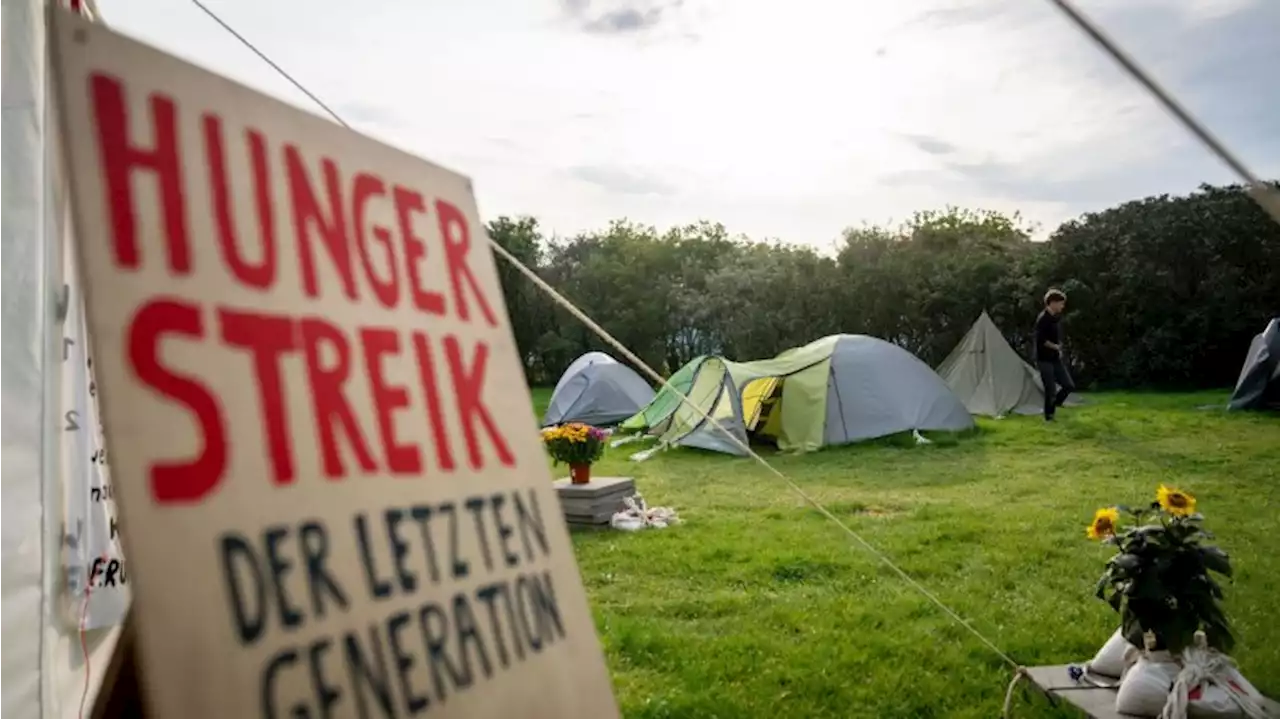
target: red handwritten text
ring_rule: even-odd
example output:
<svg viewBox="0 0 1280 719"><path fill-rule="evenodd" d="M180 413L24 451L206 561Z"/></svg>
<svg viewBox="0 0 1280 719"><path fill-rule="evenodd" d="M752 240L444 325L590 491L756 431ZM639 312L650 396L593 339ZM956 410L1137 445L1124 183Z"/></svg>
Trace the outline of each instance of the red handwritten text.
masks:
<svg viewBox="0 0 1280 719"><path fill-rule="evenodd" d="M465 214L456 205L374 172L345 170L338 161L252 128L233 128L214 112L201 114L199 125L187 126L175 101L159 94L149 96L147 118L131 117L124 82L101 74L92 76L90 89L109 220L110 259L124 272L159 265L169 276L182 279L222 273L250 298L280 291L284 282L296 282L302 296L317 303L315 312L298 316L220 303L211 308L189 298L156 295L140 305L127 328L127 358L138 380L187 410L200 428L202 443L194 456L178 461L157 461L149 468L152 497L160 504L200 502L220 487L230 462L228 417L208 383L164 365L162 347L167 342L206 343L236 353L256 383L270 482L284 487L298 481L298 463L284 389L287 360L304 365L322 474L335 480L357 475L422 476L431 471L451 472L460 464L455 449L473 470L493 461L511 467L515 457L482 396L491 350L485 341L431 329L431 318L451 317L465 324L499 327L494 298L487 297L471 265L476 239ZM192 193L206 189L209 220L221 265L193 250ZM140 201L154 191L163 242L153 247L140 237ZM368 306L371 323L352 328L334 323L321 304ZM421 328L408 331L375 318L404 310L422 316ZM243 182L252 200L238 207L231 162L247 158ZM397 434L397 416L426 428L421 441ZM395 362L414 368L412 381L398 384L386 370ZM428 267L440 263L448 283L428 287ZM375 421L362 423L352 406L371 405ZM458 414L447 417L440 398L450 396ZM350 380L358 374L368 379L358 391ZM455 448L449 431L460 432L462 442ZM195 166L204 182L190 180Z"/></svg>

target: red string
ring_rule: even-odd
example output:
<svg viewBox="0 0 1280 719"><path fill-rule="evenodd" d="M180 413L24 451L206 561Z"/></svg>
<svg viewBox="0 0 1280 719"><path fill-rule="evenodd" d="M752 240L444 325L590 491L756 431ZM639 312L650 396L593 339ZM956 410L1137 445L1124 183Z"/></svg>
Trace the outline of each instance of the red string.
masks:
<svg viewBox="0 0 1280 719"><path fill-rule="evenodd" d="M80 642L84 666L84 680L78 714L79 719L84 719L84 711L90 689L91 671L91 659L87 643L87 631L86 627L90 596L92 591L91 580L92 572L86 582L86 586L78 625ZM107 554L100 557L103 562L107 562Z"/></svg>

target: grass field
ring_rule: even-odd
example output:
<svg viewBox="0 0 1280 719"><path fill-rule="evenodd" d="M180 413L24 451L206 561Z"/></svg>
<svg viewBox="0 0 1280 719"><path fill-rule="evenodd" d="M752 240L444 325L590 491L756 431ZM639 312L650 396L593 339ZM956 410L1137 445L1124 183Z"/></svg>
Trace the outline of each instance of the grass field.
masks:
<svg viewBox="0 0 1280 719"><path fill-rule="evenodd" d="M1085 539L1084 528L1099 505L1148 502L1160 482L1189 490L1236 566L1236 581L1227 587L1226 607L1239 639L1235 655L1247 677L1274 698L1280 690L1280 419L1196 408L1226 401L1222 394L1090 394L1088 404L1063 410L1055 426L1030 416L980 422L980 432L948 445L843 447L803 456L765 456L1018 662L1027 665L1087 660L1118 625L1118 617L1091 593L1109 550ZM802 506L782 482L752 461L681 448L637 464L625 460L633 445L608 452L596 473L632 475L649 503L674 506L686 523L668 531L574 533L575 550L625 717L997 717L1011 672L1001 659L812 509ZM1027 692L1014 703L1017 716L1074 716ZM541 413L550 393L534 390L535 407Z"/></svg>

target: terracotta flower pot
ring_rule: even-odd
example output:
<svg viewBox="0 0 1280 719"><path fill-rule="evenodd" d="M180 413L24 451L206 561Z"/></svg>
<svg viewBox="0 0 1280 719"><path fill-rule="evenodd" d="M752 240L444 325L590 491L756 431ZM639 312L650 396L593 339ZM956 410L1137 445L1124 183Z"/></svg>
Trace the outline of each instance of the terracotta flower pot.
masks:
<svg viewBox="0 0 1280 719"><path fill-rule="evenodd" d="M588 484L591 480L591 464L574 463L570 465L570 476L572 484Z"/></svg>

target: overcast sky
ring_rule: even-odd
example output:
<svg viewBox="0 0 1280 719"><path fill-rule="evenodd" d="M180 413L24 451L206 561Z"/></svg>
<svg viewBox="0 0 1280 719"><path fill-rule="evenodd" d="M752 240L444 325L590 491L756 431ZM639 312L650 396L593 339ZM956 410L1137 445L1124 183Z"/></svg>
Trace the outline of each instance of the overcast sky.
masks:
<svg viewBox="0 0 1280 719"><path fill-rule="evenodd" d="M362 131L473 176L482 214L534 214L548 230L567 235L624 217L661 227L703 219L724 222L732 232L826 246L848 225L902 220L915 210L951 204L1020 212L1047 232L1063 219L1149 194L1189 192L1202 182L1223 183L1234 178L1047 2L1028 0L315 0L304 3L255 0L205 0L208 5ZM1090 13L1261 175L1280 178L1280 0L1078 0ZM126 33L302 107L311 102L186 0L97 0L105 21Z"/></svg>

